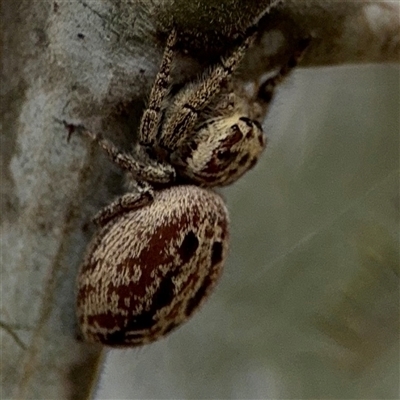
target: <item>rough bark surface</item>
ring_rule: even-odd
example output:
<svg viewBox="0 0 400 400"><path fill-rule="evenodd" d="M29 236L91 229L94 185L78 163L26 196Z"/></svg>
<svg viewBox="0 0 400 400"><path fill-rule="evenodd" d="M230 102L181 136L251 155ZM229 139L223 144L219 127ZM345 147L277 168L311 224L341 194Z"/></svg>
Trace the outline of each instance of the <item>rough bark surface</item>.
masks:
<svg viewBox="0 0 400 400"><path fill-rule="evenodd" d="M88 397L100 362L101 349L77 342L74 305L75 278L82 255L93 230L90 220L96 211L122 189L120 175L98 152L75 136L67 143L67 133L58 120L83 123L89 128L109 135L122 146L128 146L131 142L162 52L162 40L172 21L177 21L184 40L202 44L202 38L210 38L196 61L182 55L175 75L185 78L204 67L204 55L210 53L210 59L225 51L250 21L256 20L260 12L259 2L249 2L248 19L239 21L242 2L233 0L196 2L197 7L185 8L186 1L104 0L67 0L59 1L3 0L1 6L2 35L1 98L1 306L0 322L1 352L1 398L26 398L82 399ZM311 33L315 40L304 65L328 65L352 62L399 62L399 7L397 2L376 3L323 1L284 1L282 6L264 19L262 25L264 31L243 68L244 77L253 79L279 63L299 37ZM213 4L227 18L214 20L211 25L218 34L214 38L202 21L209 21Z"/></svg>

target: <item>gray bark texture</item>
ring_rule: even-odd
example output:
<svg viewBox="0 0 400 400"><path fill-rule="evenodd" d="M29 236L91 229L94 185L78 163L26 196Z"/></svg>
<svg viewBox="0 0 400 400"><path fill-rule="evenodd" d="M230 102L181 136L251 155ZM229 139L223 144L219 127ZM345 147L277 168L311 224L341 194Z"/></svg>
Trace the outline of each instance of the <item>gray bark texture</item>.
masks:
<svg viewBox="0 0 400 400"><path fill-rule="evenodd" d="M98 347L81 343L77 338L74 304L75 279L85 247L93 232L91 216L122 190L121 174L99 152L76 136L67 141L67 133L60 120L83 124L92 131L101 131L122 147L129 148L160 60L163 42L172 24L178 27L182 52L176 64L175 79L187 80L225 52L252 22L271 6L271 12L262 18L260 35L244 64L241 73L244 78L254 80L281 62L299 38L309 34L314 39L303 66L399 61L399 2L319 1L284 1L277 6L273 1L208 0L193 2L182 0L39 0L3 0L1 4L1 265L1 303L0 326L1 348L1 397L5 399L84 399L89 397L101 362L102 350Z"/></svg>

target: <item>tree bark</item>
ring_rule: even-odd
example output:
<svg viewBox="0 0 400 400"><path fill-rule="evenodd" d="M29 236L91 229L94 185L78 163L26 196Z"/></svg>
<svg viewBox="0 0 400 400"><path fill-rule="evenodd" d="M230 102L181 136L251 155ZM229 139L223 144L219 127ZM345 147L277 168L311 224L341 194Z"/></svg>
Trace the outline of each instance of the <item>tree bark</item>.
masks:
<svg viewBox="0 0 400 400"><path fill-rule="evenodd" d="M205 67L205 55L210 54L210 60L224 52L260 13L259 2L252 2L246 19L241 19L242 2L233 0L197 2L198 8L186 9L183 1L109 0L67 0L59 1L3 0L1 7L2 35L1 134L1 307L0 326L2 361L2 398L19 398L85 399L90 395L101 360L101 348L78 342L74 306L75 278L87 243L94 229L89 221L95 212L121 191L121 176L101 154L76 137L67 142L67 132L59 120L80 123L93 130L103 132L123 147L131 143L162 53L162 41L173 20L180 30L183 50L186 42L193 42L192 50L204 43L197 59L181 54L175 74L185 79ZM359 62L399 62L399 6L397 2L291 1L284 2L261 20L262 32L242 68L243 78L254 79L282 62L298 38L311 34L313 43L303 65L328 65ZM210 20L211 3L228 18L212 23L213 31L203 22ZM265 8L273 3L264 1Z"/></svg>

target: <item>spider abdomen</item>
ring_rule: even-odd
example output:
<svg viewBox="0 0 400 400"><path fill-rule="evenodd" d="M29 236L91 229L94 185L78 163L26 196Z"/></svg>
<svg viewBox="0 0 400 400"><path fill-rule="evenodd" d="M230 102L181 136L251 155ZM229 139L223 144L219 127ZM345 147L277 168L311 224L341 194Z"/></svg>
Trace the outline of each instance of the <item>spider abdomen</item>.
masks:
<svg viewBox="0 0 400 400"><path fill-rule="evenodd" d="M147 206L123 213L113 219L97 232L90 245L78 279L78 316L83 336L87 340L114 346L136 346L151 342L165 335L189 318L199 307L211 292L221 274L228 249L229 236L228 227L228 213L221 197L214 192L191 185L173 187L155 192L154 201Z"/></svg>

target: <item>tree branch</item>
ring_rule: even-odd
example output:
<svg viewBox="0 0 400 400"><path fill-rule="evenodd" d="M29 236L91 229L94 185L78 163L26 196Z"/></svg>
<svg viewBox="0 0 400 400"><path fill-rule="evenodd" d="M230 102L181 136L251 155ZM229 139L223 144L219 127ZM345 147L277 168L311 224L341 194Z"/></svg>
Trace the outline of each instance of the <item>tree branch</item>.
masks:
<svg viewBox="0 0 400 400"><path fill-rule="evenodd" d="M213 60L233 44L250 22L256 20L260 12L260 2L231 0L198 2L149 0L41 0L4 0L1 4L2 36L1 135L1 287L2 398L32 398L83 399L89 395L100 361L101 349L77 342L76 337L74 292L77 269L93 229L89 218L121 190L120 176L104 158L75 136L67 144L67 133L58 120L84 123L88 128L110 135L121 145L128 146L132 142L149 88L157 70L162 50L162 40L172 21L176 21L181 31L182 48L188 41L194 44L185 49L203 57L195 64L186 56L179 61L181 76L185 77L204 68L204 59ZM285 1L282 7L262 20L263 33L247 60L244 76L252 79L277 65L290 48L290 43L300 36L311 33L316 39L304 65L327 65L351 62L398 62L399 38L398 4L324 1ZM245 19L241 17L244 5L248 6ZM266 0L262 7L274 4Z"/></svg>
<svg viewBox="0 0 400 400"><path fill-rule="evenodd" d="M291 49L295 47L299 39L311 35L312 43L302 62L302 66L328 66L344 64L389 63L400 63L400 3L396 1L326 0L287 0L282 6L273 11L262 20L261 25L263 32L256 46L250 49L244 69L246 78L263 74L267 70L282 64L287 58Z"/></svg>

